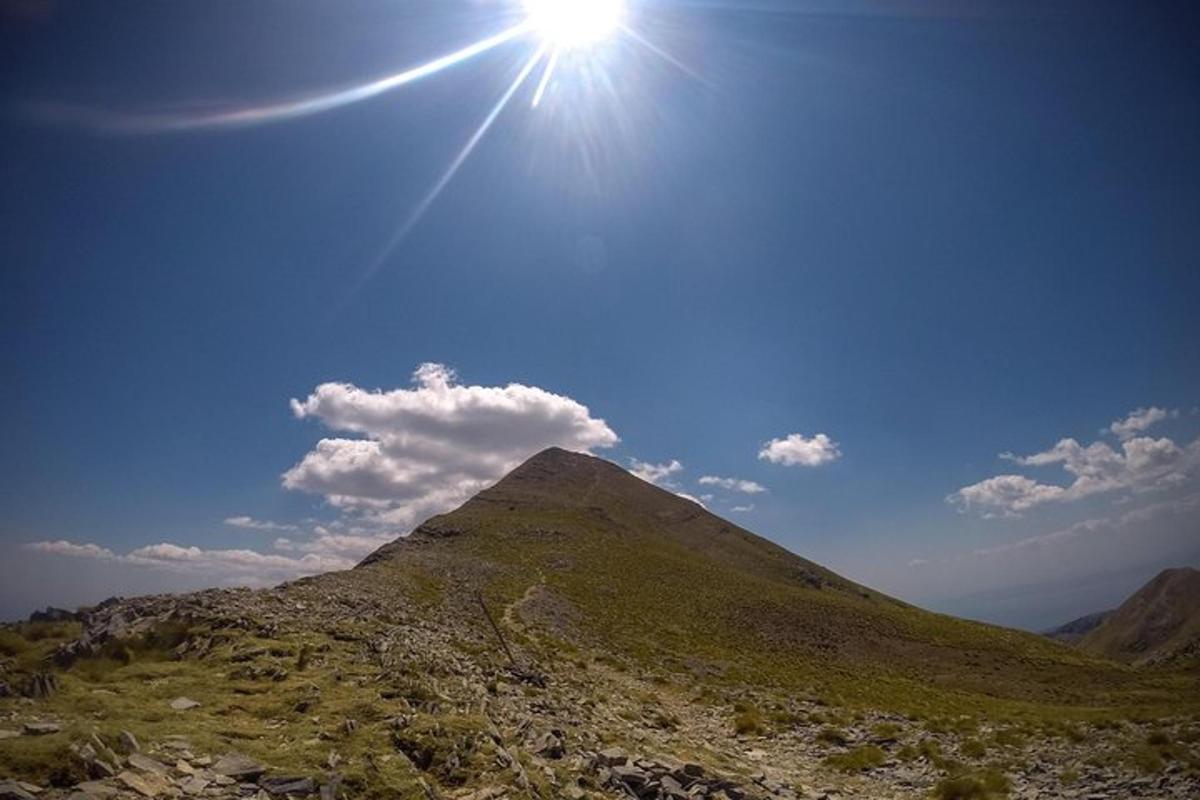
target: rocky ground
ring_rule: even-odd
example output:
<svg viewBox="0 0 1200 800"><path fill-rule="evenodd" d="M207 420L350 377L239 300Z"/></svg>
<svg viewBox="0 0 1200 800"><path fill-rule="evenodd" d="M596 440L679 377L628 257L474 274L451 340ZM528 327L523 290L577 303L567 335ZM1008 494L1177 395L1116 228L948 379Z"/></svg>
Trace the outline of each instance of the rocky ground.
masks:
<svg viewBox="0 0 1200 800"><path fill-rule="evenodd" d="M1194 719L993 719L985 715L917 719L834 702L819 696L675 675L555 639L544 602L533 612L538 586L503 608L465 595L453 609L394 601L369 585L328 576L266 591L226 590L108 602L80 617L49 618L10 630L0 675L0 764L0 800L114 800L121 798L393 797L486 799L620 797L647 799L1008 797L1021 798L1200 798L1200 723Z"/></svg>

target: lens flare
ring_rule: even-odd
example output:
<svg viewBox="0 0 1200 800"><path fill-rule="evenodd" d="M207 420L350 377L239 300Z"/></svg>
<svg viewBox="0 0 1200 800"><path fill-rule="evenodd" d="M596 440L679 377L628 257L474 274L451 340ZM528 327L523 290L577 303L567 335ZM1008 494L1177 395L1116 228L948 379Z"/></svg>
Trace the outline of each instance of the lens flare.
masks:
<svg viewBox="0 0 1200 800"><path fill-rule="evenodd" d="M531 27L550 45L557 48L573 48L595 44L613 35L622 23L624 12L622 0L525 0L525 7Z"/></svg>

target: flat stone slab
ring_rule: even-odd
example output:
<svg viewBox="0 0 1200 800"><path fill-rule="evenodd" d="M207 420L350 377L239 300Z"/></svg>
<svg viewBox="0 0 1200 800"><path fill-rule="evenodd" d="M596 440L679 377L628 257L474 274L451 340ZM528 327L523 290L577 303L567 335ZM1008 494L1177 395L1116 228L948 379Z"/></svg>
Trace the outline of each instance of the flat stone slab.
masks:
<svg viewBox="0 0 1200 800"><path fill-rule="evenodd" d="M276 777L263 777L259 781L259 786L271 795L308 795L316 793L317 787L314 781L308 777L292 777L284 776Z"/></svg>
<svg viewBox="0 0 1200 800"><path fill-rule="evenodd" d="M262 765L246 756L236 753L231 753L224 756L212 767L212 771L229 778L242 779L256 779L266 772L266 768Z"/></svg>
<svg viewBox="0 0 1200 800"><path fill-rule="evenodd" d="M129 771L124 771L117 776L117 780L130 789L147 798L155 798L167 794L171 787L165 780L158 776L153 774L140 775Z"/></svg>
<svg viewBox="0 0 1200 800"><path fill-rule="evenodd" d="M209 785L209 781L198 776L194 776L183 782L180 787L185 794L193 796L202 794Z"/></svg>
<svg viewBox="0 0 1200 800"><path fill-rule="evenodd" d="M76 785L75 789L89 797L104 800L117 794L118 790L105 782L99 781L85 781Z"/></svg>
<svg viewBox="0 0 1200 800"><path fill-rule="evenodd" d="M138 753L134 753L128 756L128 765L136 769L165 777L170 774L170 770L168 766L154 759Z"/></svg>
<svg viewBox="0 0 1200 800"><path fill-rule="evenodd" d="M48 722L31 722L25 724L23 727L24 734L33 736L46 735L60 732L62 729L60 724Z"/></svg>
<svg viewBox="0 0 1200 800"><path fill-rule="evenodd" d="M15 782L0 782L0 800L36 800L35 796L24 789Z"/></svg>
<svg viewBox="0 0 1200 800"><path fill-rule="evenodd" d="M170 701L170 706L173 710L180 711L186 711L200 706L200 703L187 697L180 696Z"/></svg>

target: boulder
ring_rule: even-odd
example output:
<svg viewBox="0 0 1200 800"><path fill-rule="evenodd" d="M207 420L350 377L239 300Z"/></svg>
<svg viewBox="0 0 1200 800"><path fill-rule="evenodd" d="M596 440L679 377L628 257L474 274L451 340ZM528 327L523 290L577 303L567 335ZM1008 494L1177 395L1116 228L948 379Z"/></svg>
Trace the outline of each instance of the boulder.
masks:
<svg viewBox="0 0 1200 800"><path fill-rule="evenodd" d="M627 764L628 759L627 755L618 748L608 748L600 751L597 755L597 760L600 765L610 767Z"/></svg>
<svg viewBox="0 0 1200 800"><path fill-rule="evenodd" d="M47 735L60 732L62 729L60 725L56 723L46 722L29 722L24 725L23 729L25 735L36 736Z"/></svg>
<svg viewBox="0 0 1200 800"><path fill-rule="evenodd" d="M139 742L132 733L126 730L122 730L118 736L118 745L123 753L130 754L139 752L140 748Z"/></svg>
<svg viewBox="0 0 1200 800"><path fill-rule="evenodd" d="M187 697L180 696L170 701L170 706L173 710L180 711L186 711L200 706L200 703Z"/></svg>

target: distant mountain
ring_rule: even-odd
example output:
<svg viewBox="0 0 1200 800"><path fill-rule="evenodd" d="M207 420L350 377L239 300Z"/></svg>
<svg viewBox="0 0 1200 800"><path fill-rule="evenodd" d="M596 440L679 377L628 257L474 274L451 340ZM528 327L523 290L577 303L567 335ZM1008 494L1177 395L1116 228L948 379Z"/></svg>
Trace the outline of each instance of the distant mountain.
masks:
<svg viewBox="0 0 1200 800"><path fill-rule="evenodd" d="M1073 644L1078 642L1087 634L1102 624L1114 613L1115 608L1103 611L1097 612L1082 616L1062 625L1043 631L1043 635L1067 643Z"/></svg>
<svg viewBox="0 0 1200 800"><path fill-rule="evenodd" d="M1163 570L1079 640L1078 645L1085 652L1135 664L1200 663L1200 570L1187 567Z"/></svg>

